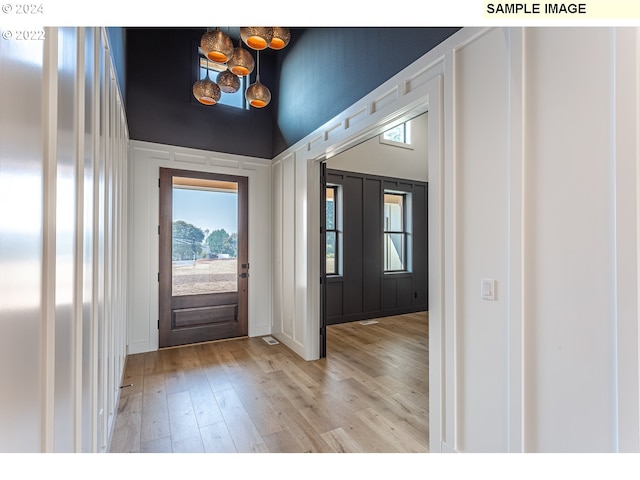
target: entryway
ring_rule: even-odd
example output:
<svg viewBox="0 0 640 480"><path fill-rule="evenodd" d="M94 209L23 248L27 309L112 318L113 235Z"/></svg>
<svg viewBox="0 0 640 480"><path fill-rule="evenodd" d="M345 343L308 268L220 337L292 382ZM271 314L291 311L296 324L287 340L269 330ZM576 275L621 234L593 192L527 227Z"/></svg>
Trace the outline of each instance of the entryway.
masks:
<svg viewBox="0 0 640 480"><path fill-rule="evenodd" d="M167 347L244 336L248 335L248 179L244 177L193 171L161 168L159 184L160 195L159 248L159 347Z"/></svg>

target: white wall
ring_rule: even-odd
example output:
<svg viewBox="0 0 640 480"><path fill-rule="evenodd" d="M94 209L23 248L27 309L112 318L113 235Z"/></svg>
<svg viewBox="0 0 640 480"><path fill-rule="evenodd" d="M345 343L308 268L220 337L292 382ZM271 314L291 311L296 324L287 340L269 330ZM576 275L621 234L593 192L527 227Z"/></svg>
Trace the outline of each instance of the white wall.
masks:
<svg viewBox="0 0 640 480"><path fill-rule="evenodd" d="M270 161L262 159L232 155L131 140L130 151L129 178L130 199L129 230L129 247L131 260L129 264L129 300L128 354L158 350L158 247L159 195L158 185L159 171L161 167L228 174L248 177L249 219L249 316L248 321L249 337L271 334L271 261L269 253L271 249L271 180Z"/></svg>
<svg viewBox="0 0 640 480"><path fill-rule="evenodd" d="M96 28L48 28L37 41L3 40L0 57L0 324L3 329L0 351L0 444L1 452L106 452L115 414L125 357L126 295L126 168L128 135L123 106L112 66L105 30Z"/></svg>
<svg viewBox="0 0 640 480"><path fill-rule="evenodd" d="M411 131L411 147L407 148L381 143L378 135L355 146L337 155L328 158L326 162L327 168L396 178L409 179L428 182L427 144L427 138L425 133L427 130L428 114L426 113L408 121Z"/></svg>
<svg viewBox="0 0 640 480"><path fill-rule="evenodd" d="M638 324L638 215L640 147L640 31L636 28L465 28L274 160L274 203L276 219L274 238L274 333L307 359L317 358L319 293L319 160L343 151L412 111L429 109L430 395L431 451L486 452L591 452L640 451ZM480 299L480 278L496 279L496 301Z"/></svg>

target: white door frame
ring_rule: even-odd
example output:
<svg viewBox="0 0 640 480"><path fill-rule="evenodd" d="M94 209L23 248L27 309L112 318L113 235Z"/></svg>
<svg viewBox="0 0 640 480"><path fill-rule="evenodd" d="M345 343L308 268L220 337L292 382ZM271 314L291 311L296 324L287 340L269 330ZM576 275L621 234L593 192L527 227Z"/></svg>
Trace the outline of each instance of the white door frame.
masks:
<svg viewBox="0 0 640 480"><path fill-rule="evenodd" d="M364 129L347 139L324 148L320 154L311 150L300 161L307 169L307 282L308 287L307 308L307 330L305 338L306 359L315 359L319 357L320 327L320 237L318 233L320 204L320 164L328 158L382 132L392 126L429 111L429 118L427 130L428 140L429 185L428 194L429 306L429 385L430 439L431 451L440 451L444 432L443 397L445 390L443 364L444 344L444 273L443 264L445 260L444 243L443 185L444 179L444 132L443 79L438 67L434 76L424 84L419 98L401 110L386 116L371 127Z"/></svg>

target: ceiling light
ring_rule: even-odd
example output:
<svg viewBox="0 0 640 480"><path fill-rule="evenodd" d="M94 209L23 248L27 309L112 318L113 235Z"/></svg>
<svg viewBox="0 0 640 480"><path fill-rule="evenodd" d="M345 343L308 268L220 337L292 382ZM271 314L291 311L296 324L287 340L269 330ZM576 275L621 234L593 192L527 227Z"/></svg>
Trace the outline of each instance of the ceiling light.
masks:
<svg viewBox="0 0 640 480"><path fill-rule="evenodd" d="M193 95L199 102L205 105L213 105L217 103L221 96L221 91L218 85L209 78L209 69L207 68L207 73L206 78L195 82L192 88Z"/></svg>
<svg viewBox="0 0 640 480"><path fill-rule="evenodd" d="M239 45L234 50L232 58L228 61L228 67L231 72L238 76L246 76L253 72L255 65L253 57L249 51L243 48L241 43L239 40Z"/></svg>
<svg viewBox="0 0 640 480"><path fill-rule="evenodd" d="M227 93L234 93L238 91L240 87L240 80L238 76L233 73L229 70L226 70L218 74L216 81L221 91Z"/></svg>
<svg viewBox="0 0 640 480"><path fill-rule="evenodd" d="M262 50L268 47L273 37L273 27L240 27L240 34L243 41L251 48L255 50Z"/></svg>
<svg viewBox="0 0 640 480"><path fill-rule="evenodd" d="M230 38L217 27L215 30L206 32L201 38L200 47L209 60L219 63L227 63L232 58L234 47Z"/></svg>
<svg viewBox="0 0 640 480"><path fill-rule="evenodd" d="M214 105L219 101L221 94L220 87L207 76L206 79L197 81L193 86L193 93L196 99L201 103L205 105Z"/></svg>
<svg viewBox="0 0 640 480"><path fill-rule="evenodd" d="M257 75L256 82L248 87L245 96L250 105L256 108L262 108L269 104L271 97L271 93L269 89L264 85L260 83L259 64L259 51L258 54L258 60Z"/></svg>
<svg viewBox="0 0 640 480"><path fill-rule="evenodd" d="M289 42L291 37L290 32L288 28L280 27L273 27L273 36L271 41L269 44L269 48L276 50L280 50L287 46Z"/></svg>
<svg viewBox="0 0 640 480"><path fill-rule="evenodd" d="M259 51L268 48L279 50L285 48L289 43L291 35L289 29L284 27L241 27L238 46L234 49L230 38L218 28L213 31L208 30L201 38L200 46L199 67L206 69L207 75L205 79L197 81L193 87L193 94L198 101L206 105L213 105L221 99L221 91L227 93L234 93L238 91L242 83L238 77L249 76L253 71L256 63L250 50L243 49L243 42L251 49L257 51L258 63L256 81L246 89L245 98L249 105L256 108L263 108L271 102L271 93L268 87L261 83L259 71ZM212 68L220 72L216 79L217 83L210 80L209 73Z"/></svg>

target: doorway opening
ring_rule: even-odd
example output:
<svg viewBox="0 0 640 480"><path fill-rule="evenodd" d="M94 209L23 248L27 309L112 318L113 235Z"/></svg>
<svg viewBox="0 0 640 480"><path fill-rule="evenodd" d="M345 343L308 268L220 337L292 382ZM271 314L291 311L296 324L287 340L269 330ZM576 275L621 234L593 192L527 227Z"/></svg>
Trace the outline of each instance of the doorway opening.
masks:
<svg viewBox="0 0 640 480"><path fill-rule="evenodd" d="M244 177L210 173L161 168L159 183L160 197L159 242L159 347L167 347L244 336L248 335L248 179Z"/></svg>
<svg viewBox="0 0 640 480"><path fill-rule="evenodd" d="M402 122L415 133L411 143L390 143L379 133L319 163L320 171L320 287L320 357L327 357L327 327L348 322L361 322L393 316L428 311L429 286L428 231L428 147L427 142L428 120L427 111Z"/></svg>

